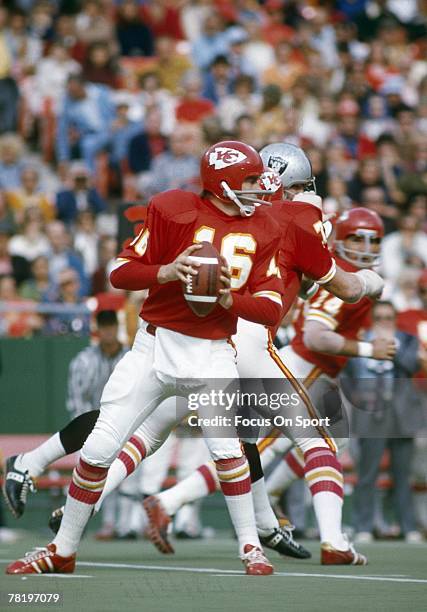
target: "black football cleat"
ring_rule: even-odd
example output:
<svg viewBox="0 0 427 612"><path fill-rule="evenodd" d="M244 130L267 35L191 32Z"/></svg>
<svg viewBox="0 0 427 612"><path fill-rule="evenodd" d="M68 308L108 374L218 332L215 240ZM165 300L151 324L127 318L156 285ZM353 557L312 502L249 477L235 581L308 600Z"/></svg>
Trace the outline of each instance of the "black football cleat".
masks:
<svg viewBox="0 0 427 612"><path fill-rule="evenodd" d="M58 533L62 521L64 510L64 506L63 506L53 511L49 519L48 525L52 532L56 534Z"/></svg>
<svg viewBox="0 0 427 612"><path fill-rule="evenodd" d="M36 489L34 482L28 472L20 470L15 467L15 463L18 456L12 456L6 459L4 466L4 481L2 489L4 497L9 508L13 515L17 518L21 517L24 513L27 500L28 492L34 493Z"/></svg>
<svg viewBox="0 0 427 612"><path fill-rule="evenodd" d="M265 537L260 537L260 541L265 547L276 551L281 555L301 559L307 559L312 557L311 552L294 540L292 535L292 531L281 527L273 530L271 534Z"/></svg>

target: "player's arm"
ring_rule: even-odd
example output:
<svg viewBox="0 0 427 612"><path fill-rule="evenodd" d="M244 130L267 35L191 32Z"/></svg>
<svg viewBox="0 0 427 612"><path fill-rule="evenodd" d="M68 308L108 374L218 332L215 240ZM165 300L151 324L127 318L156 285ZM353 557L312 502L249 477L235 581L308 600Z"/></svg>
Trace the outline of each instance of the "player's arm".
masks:
<svg viewBox="0 0 427 612"><path fill-rule="evenodd" d="M371 342L360 342L356 340L347 339L342 335L331 329L328 323L315 320L306 320L304 326L304 333L303 340L306 347L310 350L318 352L342 356L357 357L357 356L368 357L381 360L392 360L396 352L396 344L394 340L378 338Z"/></svg>
<svg viewBox="0 0 427 612"><path fill-rule="evenodd" d="M138 290L149 289L156 285L179 280L185 282L188 274L196 275L198 264L188 258L191 254L201 248L201 245L192 245L186 249L173 261L169 263L162 263L163 245L168 242L167 232L163 223L161 216L154 205L150 204L148 209L146 222L143 228L130 244L117 257L114 268L110 275L111 284L117 288L127 290Z"/></svg>
<svg viewBox="0 0 427 612"><path fill-rule="evenodd" d="M225 309L229 309L236 315L247 320L267 326L274 326L278 323L281 316L283 306L282 299L282 283L279 270L276 264L278 254L277 249L278 240L275 239L259 253L250 276L248 287L249 293L242 295L231 291L231 274L225 260L223 260L222 277L224 288L220 290L221 297L219 302Z"/></svg>
<svg viewBox="0 0 427 612"><path fill-rule="evenodd" d="M329 292L348 303L356 303L366 296L376 299L381 296L384 286L384 281L376 272L366 269L360 270L354 273L346 272L337 265L335 274L331 280L323 285Z"/></svg>

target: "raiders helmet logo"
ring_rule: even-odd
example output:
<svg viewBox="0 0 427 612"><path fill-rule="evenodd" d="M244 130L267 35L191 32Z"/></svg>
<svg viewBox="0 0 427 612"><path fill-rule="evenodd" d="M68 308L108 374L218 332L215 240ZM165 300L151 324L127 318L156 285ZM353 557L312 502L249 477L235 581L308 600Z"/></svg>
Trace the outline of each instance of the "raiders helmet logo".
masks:
<svg viewBox="0 0 427 612"><path fill-rule="evenodd" d="M276 172L281 176L285 171L288 165L288 162L283 158L279 156L273 156L273 155L269 157L268 163L268 167L275 171Z"/></svg>
<svg viewBox="0 0 427 612"><path fill-rule="evenodd" d="M241 162L247 158L245 154L238 150L226 147L217 147L209 154L209 165L214 166L215 170L219 170L235 164Z"/></svg>

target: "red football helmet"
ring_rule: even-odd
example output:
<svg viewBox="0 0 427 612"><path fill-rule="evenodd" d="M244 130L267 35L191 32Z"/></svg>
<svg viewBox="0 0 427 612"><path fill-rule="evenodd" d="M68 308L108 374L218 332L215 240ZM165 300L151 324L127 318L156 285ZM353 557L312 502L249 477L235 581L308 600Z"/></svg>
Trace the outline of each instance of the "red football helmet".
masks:
<svg viewBox="0 0 427 612"><path fill-rule="evenodd" d="M381 241L384 235L384 228L382 220L377 213L366 208L359 207L343 212L338 218L335 224L335 249L340 257L361 268L369 268L378 264L380 260L380 255L372 250L373 241ZM358 236L364 239L365 247L365 251L359 251L345 246L345 239L351 236Z"/></svg>
<svg viewBox="0 0 427 612"><path fill-rule="evenodd" d="M265 191L260 188L251 190L242 190L243 182L252 177L258 178L263 174L264 168L260 155L253 147L238 141L223 141L211 146L202 157L200 171L202 188L224 202L237 205L243 217L253 215L256 206L267 202L255 197L257 195L268 195Z"/></svg>

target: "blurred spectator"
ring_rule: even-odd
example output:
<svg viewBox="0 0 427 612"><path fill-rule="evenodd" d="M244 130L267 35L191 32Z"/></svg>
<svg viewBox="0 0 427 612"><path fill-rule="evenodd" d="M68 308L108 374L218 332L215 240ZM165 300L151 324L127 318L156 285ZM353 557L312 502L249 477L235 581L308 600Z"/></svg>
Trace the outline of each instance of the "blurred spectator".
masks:
<svg viewBox="0 0 427 612"><path fill-rule="evenodd" d="M388 204L386 200L386 192L382 187L376 186L372 186L363 188L361 195L361 204L374 211L380 215L383 221L386 235L396 230L396 221L398 217L398 210L393 206Z"/></svg>
<svg viewBox="0 0 427 612"><path fill-rule="evenodd" d="M301 135L309 140L317 146L324 148L331 138L335 129L335 120L336 104L331 96L322 96L318 103L318 109L309 108L309 112L302 111ZM304 98L304 104L307 104L307 95ZM298 86L298 81L296 85Z"/></svg>
<svg viewBox="0 0 427 612"><path fill-rule="evenodd" d="M290 26L284 23L284 15L285 3L280 0L267 0L264 5L264 7L267 13L267 19L263 28L263 39L274 47L284 40L288 41L293 39L295 32Z"/></svg>
<svg viewBox="0 0 427 612"><path fill-rule="evenodd" d="M368 98L367 105L367 109L365 114L366 118L362 124L362 129L369 139L375 142L382 134L391 132L393 128L393 122L388 115L386 102L384 98L378 95L373 95Z"/></svg>
<svg viewBox="0 0 427 612"><path fill-rule="evenodd" d="M22 298L39 302L45 301L52 290L49 278L49 264L47 256L40 255L33 260L31 264L31 277L23 282L20 287L19 292Z"/></svg>
<svg viewBox="0 0 427 612"><path fill-rule="evenodd" d="M260 109L255 118L256 134L257 142L256 146L262 146L271 142L281 141L284 137L286 131L285 110L282 104L282 91L277 85L271 84L264 87L262 91L262 104Z"/></svg>
<svg viewBox="0 0 427 612"><path fill-rule="evenodd" d="M193 67L189 58L185 55L178 53L175 49L175 42L170 35L162 35L155 39L156 72L158 76L161 86L167 90L172 94L177 94L181 79L185 73Z"/></svg>
<svg viewBox="0 0 427 612"><path fill-rule="evenodd" d="M88 49L82 72L83 78L88 82L105 85L115 89L119 85L118 71L117 67L110 51L109 45L105 42L95 42Z"/></svg>
<svg viewBox="0 0 427 612"><path fill-rule="evenodd" d="M365 189L371 187L378 187L385 190L385 185L382 179L380 166L376 158L371 157L361 160L358 171L348 186L348 193L352 200L357 204L362 202L362 194Z"/></svg>
<svg viewBox="0 0 427 612"><path fill-rule="evenodd" d="M77 272L80 281L79 286L80 295L85 296L89 295L89 281L83 266L81 259L71 247L71 239L64 224L60 221L53 221L47 225L46 230L50 246L48 255L49 261L49 273L51 281L55 286L59 286L60 273L65 269L71 268Z"/></svg>
<svg viewBox="0 0 427 612"><path fill-rule="evenodd" d="M17 120L17 105L19 94L16 83L12 76L13 57L12 52L9 46L8 34L6 28L8 16L7 10L4 6L0 6L0 134L16 130Z"/></svg>
<svg viewBox="0 0 427 612"><path fill-rule="evenodd" d="M351 198L348 196L346 183L339 177L331 177L328 182L326 192L327 196L323 199L323 211L325 215L335 214L339 214L347 209L351 208Z"/></svg>
<svg viewBox="0 0 427 612"><path fill-rule="evenodd" d="M116 107L116 118L112 121L110 129L111 134L110 157L109 155L110 165L117 169L120 168L120 164L127 156L131 139L140 131L140 123L129 118L129 107L127 103L119 101Z"/></svg>
<svg viewBox="0 0 427 612"><path fill-rule="evenodd" d="M12 226L11 226L4 223L0 225L0 276L11 276L18 286L29 277L29 265L27 259L19 255L10 254L9 247L10 241L14 231Z"/></svg>
<svg viewBox="0 0 427 612"><path fill-rule="evenodd" d="M105 8L99 0L87 0L82 3L81 10L77 15L75 24L77 37L87 45L92 45L95 43L103 43L111 45L114 38L114 29L110 18L105 13Z"/></svg>
<svg viewBox="0 0 427 612"><path fill-rule="evenodd" d="M54 15L55 11L54 7L49 1L40 1L40 2L33 4L32 10L29 15L29 30L34 36L44 42L51 42L53 35Z"/></svg>
<svg viewBox="0 0 427 612"><path fill-rule="evenodd" d="M88 173L84 166L80 164L76 164L70 169L71 187L60 191L56 194L56 202L57 218L67 224L74 223L80 211L90 210L96 215L102 212L106 209L106 204L97 191L90 183L90 178Z"/></svg>
<svg viewBox="0 0 427 612"><path fill-rule="evenodd" d="M57 143L58 161L63 162L69 161L72 155L72 151L77 149L91 172L95 172L95 156L111 142L110 126L115 117L115 109L110 92L105 87L86 83L82 77L73 74L67 81L67 91L62 110L58 118Z"/></svg>
<svg viewBox="0 0 427 612"><path fill-rule="evenodd" d="M212 62L209 67L209 70L204 77L203 96L217 106L225 97L231 93L234 85L230 63L226 56L222 55L218 55Z"/></svg>
<svg viewBox="0 0 427 612"><path fill-rule="evenodd" d="M42 54L42 46L40 40L29 32L27 27L28 21L25 12L15 9L13 13L9 16L8 25L5 36L7 45L13 61L15 74L21 76L26 74L35 67Z"/></svg>
<svg viewBox="0 0 427 612"><path fill-rule="evenodd" d="M34 76L27 79L22 85L24 95L31 112L34 116L39 117L45 109L45 105L47 100L51 103L53 112L57 113L59 103L65 91L66 83L70 75L79 73L81 68L78 62L71 58L65 45L60 42L56 42L50 48L48 55L44 57L37 63Z"/></svg>
<svg viewBox="0 0 427 612"><path fill-rule="evenodd" d="M170 138L170 151L159 154L153 161L150 171L139 178L138 185L139 192L146 196L150 196L154 194L168 189L189 188L197 188L197 184L199 173L199 160L197 148L200 144L200 134L197 126L182 125L174 131Z"/></svg>
<svg viewBox="0 0 427 612"><path fill-rule="evenodd" d="M192 49L192 57L195 64L202 70L207 70L212 63L215 57L219 55L226 55L228 51L229 45L228 37L224 27L224 24L219 14L215 12L211 12L206 17L203 24L203 33L193 42Z"/></svg>
<svg viewBox="0 0 427 612"><path fill-rule="evenodd" d="M6 199L7 203L14 215L16 224L20 225L23 223L26 211L34 208L39 211L44 222L51 221L55 216L55 211L52 203L47 194L40 190L40 179L38 170L34 167L28 166L22 170L20 179L22 187L6 192Z"/></svg>
<svg viewBox="0 0 427 612"><path fill-rule="evenodd" d="M139 118L145 118L148 113L151 109L156 108L160 111L161 117L161 133L168 136L173 130L175 125L175 111L176 99L167 90L162 88L159 73L150 71L143 74L140 79L140 90L137 95L137 101L140 107Z"/></svg>
<svg viewBox="0 0 427 612"><path fill-rule="evenodd" d="M240 115L246 114L254 116L259 109L261 101L259 95L255 93L255 85L254 80L251 76L245 75L241 75L236 78L234 84L233 93L222 98L218 108L218 115L225 130L230 132L234 130L236 121Z"/></svg>
<svg viewBox="0 0 427 612"><path fill-rule="evenodd" d="M273 46L265 41L263 37L262 27L260 23L257 19L248 19L244 24L245 29L248 37L243 50L242 57L245 62L252 67L255 75L259 80L264 71L270 66L274 64L275 59Z"/></svg>
<svg viewBox="0 0 427 612"><path fill-rule="evenodd" d="M72 310L73 306L84 306L81 295L79 276L75 269L71 268L64 268L59 272L58 279L58 288L54 300L58 304L71 307L69 311L65 309L61 312L47 316L43 331L44 335L66 335L85 336L90 334L90 316L89 312L76 312Z"/></svg>
<svg viewBox="0 0 427 612"><path fill-rule="evenodd" d="M274 84L279 86L283 92L289 91L293 86L297 80L306 70L303 62L300 57L294 53L290 44L286 41L282 41L275 47L275 56L274 60L262 73L262 80L264 84Z"/></svg>
<svg viewBox="0 0 427 612"><path fill-rule="evenodd" d="M416 529L410 479L415 436L423 425L421 397L410 380L419 366L418 354L419 346L417 339L396 329L396 314L390 302L377 302L373 309L373 329L366 335L366 339L379 338L396 338L397 352L393 361L375 361L369 358L357 358L350 360L346 374L351 382L352 391L349 396L354 405L352 423L352 430L358 438L359 454L357 465L358 480L354 491L354 523L357 534L355 538L367 540L372 533L374 525L375 485L380 469L380 463L385 449L389 447L391 462L391 474L393 481L394 505L402 533L408 542L422 541Z"/></svg>
<svg viewBox="0 0 427 612"><path fill-rule="evenodd" d="M154 42L153 35L149 27L144 24L140 16L138 4L133 0L125 0L119 5L117 13L117 19L116 34L120 49L120 55L125 56L152 56L154 52Z"/></svg>
<svg viewBox="0 0 427 612"><path fill-rule="evenodd" d="M5 199L4 194L0 189L0 226L9 227L12 233L15 231L15 225L13 213L10 210L6 202L6 197Z"/></svg>
<svg viewBox="0 0 427 612"><path fill-rule="evenodd" d="M246 43L248 38L246 31L242 28L234 27L229 30L229 50L226 57L229 61L231 68L231 72L233 80L242 75L251 76L258 84L257 73L244 55Z"/></svg>
<svg viewBox="0 0 427 612"><path fill-rule="evenodd" d="M398 189L402 191L406 197L411 197L420 194L427 195L427 139L424 134L423 140L415 145L415 152L416 160L411 169L400 176L398 182Z"/></svg>
<svg viewBox="0 0 427 612"><path fill-rule="evenodd" d="M255 118L245 114L239 117L236 122L235 126L234 137L238 140L250 143L255 147L258 142L257 133L255 122Z"/></svg>
<svg viewBox="0 0 427 612"><path fill-rule="evenodd" d="M17 135L10 133L0 136L0 187L4 190L11 190L19 187L21 182L21 174L25 164L23 160L24 146L21 138ZM1 15L1 6L0 13Z"/></svg>
<svg viewBox="0 0 427 612"><path fill-rule="evenodd" d="M426 365L427 351L427 269L424 269L418 277L417 284L417 290L419 302L417 306L403 311L398 314L397 325L400 330L417 337L422 349L422 358L424 362L424 370L421 374L423 378L427 378L427 369Z"/></svg>
<svg viewBox="0 0 427 612"><path fill-rule="evenodd" d="M128 164L131 171L136 174L149 170L151 166L154 157L165 151L167 147L168 142L161 130L161 112L157 107L153 107L146 115L142 130L131 138L129 145L128 160Z"/></svg>
<svg viewBox="0 0 427 612"><path fill-rule="evenodd" d="M391 297L391 300L396 311L399 312L411 309L417 309L421 307L421 301L419 297L417 283L420 273L416 268L410 267L406 267L396 281Z"/></svg>
<svg viewBox="0 0 427 612"><path fill-rule="evenodd" d="M215 111L214 103L202 95L202 80L198 73L194 72L188 72L183 78L181 83L183 95L177 101L175 112L176 121L191 122L199 123L206 117L214 113Z"/></svg>
<svg viewBox="0 0 427 612"><path fill-rule="evenodd" d="M403 269L408 265L420 263L427 267L427 235L421 230L419 221L415 217L404 215L399 220L399 229L385 237L382 243L382 272L386 278L395 282L400 275Z"/></svg>
<svg viewBox="0 0 427 612"><path fill-rule="evenodd" d="M69 52L71 57L81 64L84 60L86 52L86 45L78 39L75 27L75 20L73 16L68 14L63 14L58 16L55 24L54 39L55 42L59 42L65 45Z"/></svg>
<svg viewBox="0 0 427 612"><path fill-rule="evenodd" d="M43 229L43 223L39 209L29 209L25 212L22 227L22 233L15 234L10 240L8 248L11 255L20 256L31 262L39 256L46 255L49 249L49 243Z"/></svg>
<svg viewBox="0 0 427 612"><path fill-rule="evenodd" d="M99 243L98 266L94 272L92 278L92 293L95 295L109 291L111 287L109 280L110 267L117 254L117 242L115 238L107 236L100 239Z"/></svg>
<svg viewBox="0 0 427 612"><path fill-rule="evenodd" d="M180 3L174 3L178 6L174 6L169 0L156 0L156 2L144 3L142 7L142 13L144 21L151 30L156 39L163 36L171 37L175 41L183 39L184 35L182 30L180 16Z"/></svg>
<svg viewBox="0 0 427 612"><path fill-rule="evenodd" d="M33 310L32 301L23 299L18 293L15 279L11 275L0 276L0 302L5 306L9 306L10 309L0 313L0 336L19 337L24 337L32 335L34 331L39 331L42 326L42 320L40 316L32 311ZM28 310L20 309L24 306L28 304Z"/></svg>
<svg viewBox="0 0 427 612"><path fill-rule="evenodd" d="M359 160L366 156L375 154L375 148L373 143L365 135L361 134L360 130L359 107L355 101L345 100L339 104L337 109L339 117L337 127L337 135L345 145L347 156L351 158L355 158Z"/></svg>
<svg viewBox="0 0 427 612"><path fill-rule="evenodd" d="M79 212L77 219L76 227L74 237L74 248L77 254L81 257L86 274L92 277L98 265L98 247L99 237L96 231L95 220L95 216L90 210Z"/></svg>

